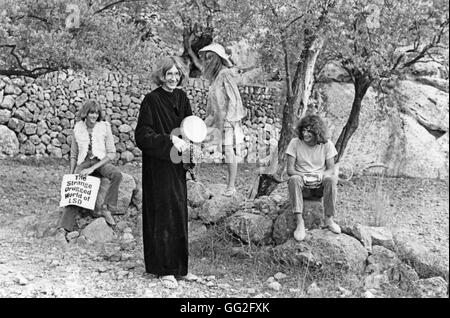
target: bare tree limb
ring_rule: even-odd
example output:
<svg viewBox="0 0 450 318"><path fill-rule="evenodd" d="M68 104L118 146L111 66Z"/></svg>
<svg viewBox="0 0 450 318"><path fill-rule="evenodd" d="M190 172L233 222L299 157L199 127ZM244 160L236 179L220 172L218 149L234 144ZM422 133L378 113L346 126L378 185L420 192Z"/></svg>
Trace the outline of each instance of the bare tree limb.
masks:
<svg viewBox="0 0 450 318"><path fill-rule="evenodd" d="M423 47L421 51L413 58L402 65L402 68L407 68L418 62L420 60L425 57L425 56L429 51L430 50L435 47L441 42L443 34L445 33L446 28L448 28L449 23L449 19L448 19L442 23L441 24L437 34L434 35L432 41Z"/></svg>
<svg viewBox="0 0 450 318"><path fill-rule="evenodd" d="M30 18L35 19L44 23L48 31L49 29L50 31L52 24L52 23L46 19L42 17L29 13L28 14L19 16L15 18L11 19L14 21L20 20L26 18Z"/></svg>
<svg viewBox="0 0 450 318"><path fill-rule="evenodd" d="M286 96L287 94L288 98L292 97L292 86L291 73L289 59L287 45L286 39L283 35L282 44L282 46L284 54L284 61L285 67L286 81L287 91Z"/></svg>
<svg viewBox="0 0 450 318"><path fill-rule="evenodd" d="M0 74L3 75L12 76L10 75L25 76L35 78L47 73L55 71L65 67L56 68L49 65L52 64L48 62L49 66L40 66L32 69L29 69L24 66L22 61L19 55L15 51L17 45L9 44L4 44L0 46L1 47L11 48L10 55L15 59L17 64L17 68L4 69L0 69Z"/></svg>
<svg viewBox="0 0 450 318"><path fill-rule="evenodd" d="M0 69L0 75L11 76L22 76L34 78L37 78L45 74L63 69L57 68L59 69L44 67L40 67L31 70L27 70L7 69Z"/></svg>
<svg viewBox="0 0 450 318"><path fill-rule="evenodd" d="M299 16L290 21L282 30L282 32L284 32L293 24L297 21L301 19L304 15L305 14L303 14Z"/></svg>
<svg viewBox="0 0 450 318"><path fill-rule="evenodd" d="M129 3L134 2L147 1L145 0L119 0L112 3L108 4L105 6L95 11L94 11L93 15L98 14L109 9L114 6L118 4L129 2Z"/></svg>
<svg viewBox="0 0 450 318"><path fill-rule="evenodd" d="M24 67L20 58L15 51L16 47L16 45L14 44L3 44L5 45L0 45L0 47L6 47L11 49L10 51L10 55L12 55L16 61L19 68L23 70L24 71L29 71Z"/></svg>

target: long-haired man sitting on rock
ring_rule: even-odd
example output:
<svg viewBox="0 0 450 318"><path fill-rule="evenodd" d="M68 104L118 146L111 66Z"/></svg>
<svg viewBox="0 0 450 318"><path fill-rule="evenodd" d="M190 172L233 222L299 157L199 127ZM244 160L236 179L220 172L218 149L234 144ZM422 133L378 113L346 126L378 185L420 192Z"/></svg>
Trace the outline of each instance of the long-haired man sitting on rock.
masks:
<svg viewBox="0 0 450 318"><path fill-rule="evenodd" d="M292 210L296 216L297 222L297 226L294 232L294 238L298 241L302 241L306 235L303 217L303 198L307 194L317 197L323 197L325 220L325 225L328 229L337 234L341 233L341 229L334 221L338 179L335 174L334 157L338 154L332 141L327 138L327 129L323 120L318 115L307 115L301 119L296 128L297 137L293 138L289 144L286 151L287 157L287 166L289 198Z"/></svg>
<svg viewBox="0 0 450 318"><path fill-rule="evenodd" d="M122 180L122 174L116 166L111 163L114 159L116 154L116 149L110 123L104 120L104 116L105 112L100 104L94 100L88 100L81 108L78 114L78 120L75 125L73 131L70 156L70 174L77 173L81 176L95 175L95 176L108 178L111 182L102 205L96 207L109 225L115 225L115 221L111 213L117 210L118 197L119 187ZM63 212L57 226L67 231L72 231L75 224L75 218L78 210L70 207L66 207ZM102 204L98 199L95 205Z"/></svg>

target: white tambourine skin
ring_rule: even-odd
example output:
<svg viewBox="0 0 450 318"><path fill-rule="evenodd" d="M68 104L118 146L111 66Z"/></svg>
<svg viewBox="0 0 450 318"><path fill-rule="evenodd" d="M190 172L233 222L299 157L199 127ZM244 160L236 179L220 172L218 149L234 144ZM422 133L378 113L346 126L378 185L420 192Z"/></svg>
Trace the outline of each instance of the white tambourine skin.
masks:
<svg viewBox="0 0 450 318"><path fill-rule="evenodd" d="M206 125L202 119L197 116L193 115L185 118L183 120L180 127L183 135L191 141L195 143L199 143L205 140L207 133L207 129Z"/></svg>

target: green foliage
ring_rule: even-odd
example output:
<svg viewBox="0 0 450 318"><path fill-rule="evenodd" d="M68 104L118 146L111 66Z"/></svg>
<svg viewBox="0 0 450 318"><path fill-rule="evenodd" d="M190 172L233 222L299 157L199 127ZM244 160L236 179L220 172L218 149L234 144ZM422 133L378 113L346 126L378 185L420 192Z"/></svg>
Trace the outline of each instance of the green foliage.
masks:
<svg viewBox="0 0 450 318"><path fill-rule="evenodd" d="M448 2L442 0L426 1L422 0L398 1L379 0L375 2L367 0L361 1L349 1L340 1L339 9L332 17L333 25L327 43L325 56L331 60L340 61L342 66L348 71L357 70L365 75L372 81L399 76L404 72L406 68L419 60L431 57L438 52L440 43L448 42Z"/></svg>
<svg viewBox="0 0 450 318"><path fill-rule="evenodd" d="M221 30L227 39L234 40L239 37L246 37L259 52L261 65L267 72L280 71L282 77L289 76L293 77L296 67L302 59L302 52L314 36L325 34L329 28L328 14L335 11L337 1L331 0L294 1L278 0L246 1L226 0L227 9L235 13L226 15L233 20L227 21L228 25L221 25ZM291 71L286 73L285 56L288 60L288 66Z"/></svg>
<svg viewBox="0 0 450 318"><path fill-rule="evenodd" d="M67 2L62 0L53 0L41 1L27 0L18 2L11 0L5 0L0 3L0 74L9 75L22 75L36 77L50 71L72 68L90 70L104 66L142 73L148 72L155 58L163 54L153 41L143 41L141 31L128 16L111 14L109 11L97 12L98 8L93 6L91 2L80 0L73 0L70 4L79 6L79 25L70 28L66 27L66 22L71 12L67 12Z"/></svg>

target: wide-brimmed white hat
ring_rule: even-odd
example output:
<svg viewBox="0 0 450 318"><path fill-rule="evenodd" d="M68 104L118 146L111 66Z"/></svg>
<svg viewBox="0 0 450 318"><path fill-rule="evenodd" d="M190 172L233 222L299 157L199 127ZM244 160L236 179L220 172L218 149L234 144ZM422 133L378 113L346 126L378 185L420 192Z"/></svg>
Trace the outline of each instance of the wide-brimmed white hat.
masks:
<svg viewBox="0 0 450 318"><path fill-rule="evenodd" d="M224 60L228 67L232 67L234 65L233 64L230 60L230 58L228 54L227 55L223 46L217 43L212 43L200 49L199 52L205 52L210 51L215 53Z"/></svg>

